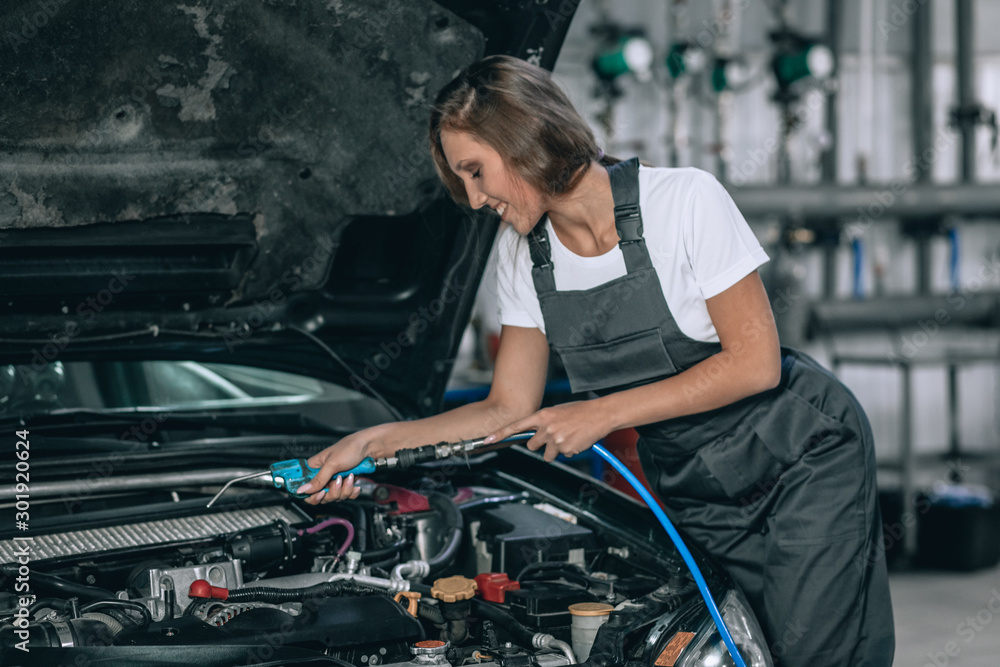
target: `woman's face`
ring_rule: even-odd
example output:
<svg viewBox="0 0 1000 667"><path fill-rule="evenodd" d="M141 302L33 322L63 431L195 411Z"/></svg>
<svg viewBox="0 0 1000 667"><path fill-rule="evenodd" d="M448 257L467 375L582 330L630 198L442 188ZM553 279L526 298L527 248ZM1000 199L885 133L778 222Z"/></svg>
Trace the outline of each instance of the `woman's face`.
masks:
<svg viewBox="0 0 1000 667"><path fill-rule="evenodd" d="M444 155L450 167L463 181L471 208L478 209L485 205L493 209L520 234L527 234L546 211L542 195L513 171L508 168L496 150L469 133L444 129L441 133L441 142Z"/></svg>

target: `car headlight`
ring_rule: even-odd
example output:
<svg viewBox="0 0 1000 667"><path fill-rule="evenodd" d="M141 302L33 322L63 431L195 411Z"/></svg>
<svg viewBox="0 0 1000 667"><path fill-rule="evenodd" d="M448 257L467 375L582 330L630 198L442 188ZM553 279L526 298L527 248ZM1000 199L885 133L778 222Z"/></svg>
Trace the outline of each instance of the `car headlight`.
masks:
<svg viewBox="0 0 1000 667"><path fill-rule="evenodd" d="M763 638L763 634L742 593L736 590L732 590L727 593L720 608L720 612L747 667L774 667ZM677 667L732 667L736 665L712 620L709 618L699 631L691 646L684 650L682 659L677 663Z"/></svg>

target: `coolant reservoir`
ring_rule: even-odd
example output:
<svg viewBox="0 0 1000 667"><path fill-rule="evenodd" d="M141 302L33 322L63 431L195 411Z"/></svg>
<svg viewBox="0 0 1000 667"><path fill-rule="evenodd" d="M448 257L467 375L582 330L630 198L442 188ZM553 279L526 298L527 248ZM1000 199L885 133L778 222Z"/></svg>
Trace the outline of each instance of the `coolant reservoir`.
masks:
<svg viewBox="0 0 1000 667"><path fill-rule="evenodd" d="M571 641L573 650L578 662L583 662L588 658L598 630L608 619L614 607L608 603L588 603L571 604L568 608L572 618L571 625Z"/></svg>

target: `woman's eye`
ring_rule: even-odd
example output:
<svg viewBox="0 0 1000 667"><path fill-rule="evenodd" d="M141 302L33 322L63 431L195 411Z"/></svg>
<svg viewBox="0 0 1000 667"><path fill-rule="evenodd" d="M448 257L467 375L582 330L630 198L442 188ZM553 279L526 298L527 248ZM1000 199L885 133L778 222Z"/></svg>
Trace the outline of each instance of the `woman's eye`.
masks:
<svg viewBox="0 0 1000 667"><path fill-rule="evenodd" d="M472 174L472 178L479 178L481 173L481 170L477 170L476 172Z"/></svg>

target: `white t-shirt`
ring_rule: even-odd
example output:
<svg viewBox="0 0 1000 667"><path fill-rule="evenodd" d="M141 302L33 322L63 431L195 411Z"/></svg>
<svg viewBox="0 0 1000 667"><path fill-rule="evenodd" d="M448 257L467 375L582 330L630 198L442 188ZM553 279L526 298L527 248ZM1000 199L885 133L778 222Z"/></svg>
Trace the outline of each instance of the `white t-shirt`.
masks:
<svg viewBox="0 0 1000 667"><path fill-rule="evenodd" d="M726 290L767 261L768 257L729 195L712 174L696 168L648 168L640 165L638 176L644 239L668 306L681 331L690 338L706 342L720 341L707 310L706 300ZM531 275L532 265L528 242L508 224L499 231L496 255L499 317L502 325L539 328L544 334L545 326ZM617 245L604 255L582 258L562 245L547 216L544 221L550 241L556 289L560 291L589 289L627 273L622 253Z"/></svg>

